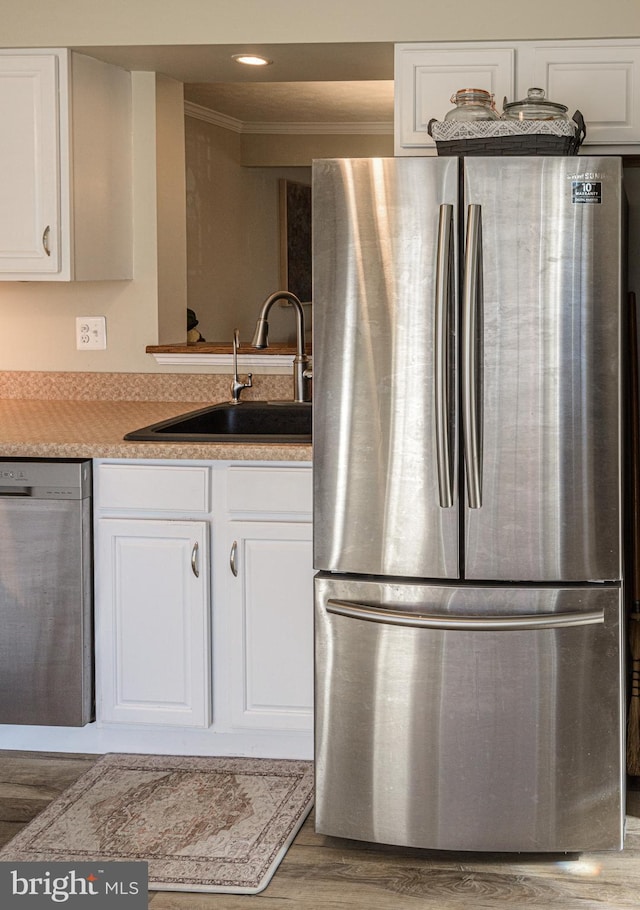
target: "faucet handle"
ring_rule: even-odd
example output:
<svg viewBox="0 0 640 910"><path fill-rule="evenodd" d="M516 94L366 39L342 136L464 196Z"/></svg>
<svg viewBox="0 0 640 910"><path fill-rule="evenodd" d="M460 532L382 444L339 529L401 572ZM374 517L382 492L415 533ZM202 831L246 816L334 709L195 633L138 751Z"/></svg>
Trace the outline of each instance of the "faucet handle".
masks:
<svg viewBox="0 0 640 910"><path fill-rule="evenodd" d="M232 403L241 403L240 395L243 390L252 387L252 373L248 373L247 378L245 382L240 381L236 373L231 383Z"/></svg>

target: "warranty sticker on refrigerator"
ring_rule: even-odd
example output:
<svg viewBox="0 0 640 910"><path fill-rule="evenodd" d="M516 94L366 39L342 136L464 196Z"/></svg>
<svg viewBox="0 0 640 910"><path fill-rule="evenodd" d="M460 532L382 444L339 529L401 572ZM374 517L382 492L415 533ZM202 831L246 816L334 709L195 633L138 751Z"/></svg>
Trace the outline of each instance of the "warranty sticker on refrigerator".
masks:
<svg viewBox="0 0 640 910"><path fill-rule="evenodd" d="M600 204L602 201L602 182L576 181L572 181L572 201L575 205L576 203L591 204Z"/></svg>

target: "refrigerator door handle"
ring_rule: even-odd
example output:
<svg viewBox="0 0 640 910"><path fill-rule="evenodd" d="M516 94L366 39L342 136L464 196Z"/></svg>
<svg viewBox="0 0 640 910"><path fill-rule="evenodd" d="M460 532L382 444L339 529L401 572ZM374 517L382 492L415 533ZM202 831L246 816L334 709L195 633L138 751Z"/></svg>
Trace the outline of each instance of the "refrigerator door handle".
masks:
<svg viewBox="0 0 640 910"><path fill-rule="evenodd" d="M453 204L441 204L439 212L436 275L434 373L436 441L439 502L441 508L451 508L453 504L453 474L450 411L450 383L451 377L450 348L453 260Z"/></svg>
<svg viewBox="0 0 640 910"><path fill-rule="evenodd" d="M469 508L476 509L482 506L482 447L481 390L479 353L481 341L478 325L482 315L482 250L481 205L470 204L468 208L464 268L462 308L463 312L462 339L462 387L463 429L468 501Z"/></svg>
<svg viewBox="0 0 640 910"><path fill-rule="evenodd" d="M518 631L555 629L604 623L604 609L581 612L571 611L556 613L524 614L491 616L463 616L416 614L384 608L374 605L333 599L329 599L326 606L327 612L349 618L391 625L437 630L484 631Z"/></svg>

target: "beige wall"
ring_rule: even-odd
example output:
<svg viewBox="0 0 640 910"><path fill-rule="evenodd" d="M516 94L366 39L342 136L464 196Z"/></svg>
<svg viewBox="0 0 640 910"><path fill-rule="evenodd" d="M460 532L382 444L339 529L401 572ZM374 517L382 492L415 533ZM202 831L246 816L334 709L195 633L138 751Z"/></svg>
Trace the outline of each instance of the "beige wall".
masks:
<svg viewBox="0 0 640 910"><path fill-rule="evenodd" d="M310 183L310 168L246 168L241 165L241 135L202 120L186 117L188 277L188 305L197 312L200 331L208 341L231 341L234 327L241 330L241 342L250 340L261 303L271 293L280 287L279 258L279 179L284 178ZM275 341L287 339L296 327L291 313L276 307L270 320L270 338Z"/></svg>
<svg viewBox="0 0 640 910"><path fill-rule="evenodd" d="M537 0L534 16L527 15L527 7L504 0L460 0L454 8L425 0L397 0L392 4L376 4L373 16L371 0L325 0L321 3L302 3L298 0L134 0L60 0L50 5L38 0L0 0L1 44L8 47L134 44L197 44L378 41L608 37L640 36L640 7L637 0L564 0ZM170 340L184 319L184 214L179 212L181 170L177 162L181 125L177 100L181 87L157 80L152 74L134 74L134 281L65 284L0 282L0 369L25 370L153 371L159 369L144 349L147 344ZM102 314L107 317L108 349L103 352L78 352L75 347L75 316ZM169 148L155 149L156 128L169 140ZM157 174L161 174L162 193L158 196Z"/></svg>
<svg viewBox="0 0 640 910"><path fill-rule="evenodd" d="M427 0L405 0L372 4L371 0L323 0L317 3L294 0L114 0L61 0L48 4L38 0L1 0L2 40L5 46L109 44L191 44L261 42L340 42L557 38L636 36L640 35L640 10L637 0L537 0L533 5L504 0L458 0L454 6Z"/></svg>
<svg viewBox="0 0 640 910"><path fill-rule="evenodd" d="M282 178L311 185L311 160L316 157L393 155L393 136L341 135L244 134L231 131L197 116L186 116L186 131L188 306L197 312L200 333L209 341L231 341L234 327L241 330L241 341L250 341L261 302L270 294L283 286L280 277L280 242L279 183ZM295 340L295 323L291 310L275 306L270 315L270 340Z"/></svg>
<svg viewBox="0 0 640 910"><path fill-rule="evenodd" d="M157 209L158 336L159 343L168 343L184 337L186 332L186 306L187 296L186 273L186 218L185 201L186 191L185 168L184 103L183 84L164 77L158 77L156 84L156 187Z"/></svg>
<svg viewBox="0 0 640 910"><path fill-rule="evenodd" d="M272 166L276 163L281 166L300 167L309 167L314 158L346 157L382 157L394 155L394 138L392 133L375 134L340 134L336 133L318 134L241 134L241 163L248 167Z"/></svg>

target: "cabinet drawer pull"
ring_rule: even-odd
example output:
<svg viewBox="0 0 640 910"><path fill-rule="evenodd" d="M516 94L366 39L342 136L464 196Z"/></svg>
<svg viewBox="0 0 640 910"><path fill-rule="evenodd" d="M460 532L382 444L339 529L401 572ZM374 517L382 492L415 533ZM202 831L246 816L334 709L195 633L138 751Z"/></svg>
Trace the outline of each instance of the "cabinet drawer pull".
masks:
<svg viewBox="0 0 640 910"><path fill-rule="evenodd" d="M199 570L197 564L197 559L199 547L197 540L193 547L191 557L191 566L193 574L197 579L199 576Z"/></svg>
<svg viewBox="0 0 640 910"><path fill-rule="evenodd" d="M49 244L50 232L50 225L47 225L43 233L42 238L42 242L43 248L47 256L51 255Z"/></svg>
<svg viewBox="0 0 640 910"><path fill-rule="evenodd" d="M237 541L234 541L231 548L229 561L231 570L235 578L238 574L237 559Z"/></svg>

